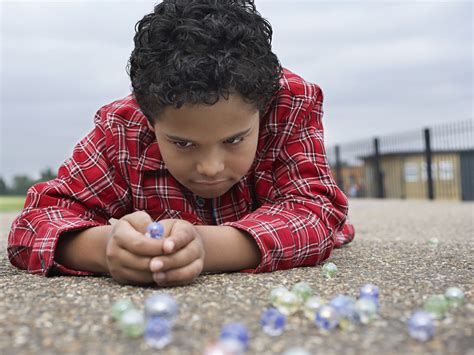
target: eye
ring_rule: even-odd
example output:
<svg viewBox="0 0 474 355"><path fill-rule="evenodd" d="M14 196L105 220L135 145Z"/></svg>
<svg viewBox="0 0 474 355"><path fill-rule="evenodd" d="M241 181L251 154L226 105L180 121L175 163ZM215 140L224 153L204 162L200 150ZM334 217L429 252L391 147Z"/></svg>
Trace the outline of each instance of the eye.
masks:
<svg viewBox="0 0 474 355"><path fill-rule="evenodd" d="M181 149L185 149L189 148L193 146L193 143L184 141L174 141L173 143L177 148Z"/></svg>
<svg viewBox="0 0 474 355"><path fill-rule="evenodd" d="M225 141L225 143L233 145L235 145L242 142L244 139L244 137L234 137L232 138L231 138Z"/></svg>

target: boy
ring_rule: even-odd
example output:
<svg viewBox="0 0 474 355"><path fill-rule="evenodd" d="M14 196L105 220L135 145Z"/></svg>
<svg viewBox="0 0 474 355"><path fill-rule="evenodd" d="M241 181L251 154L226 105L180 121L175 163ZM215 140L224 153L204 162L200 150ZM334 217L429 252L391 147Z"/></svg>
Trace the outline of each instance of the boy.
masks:
<svg viewBox="0 0 474 355"><path fill-rule="evenodd" d="M333 247L348 243L354 236L353 226L344 223L347 215L347 199L335 183L329 171L323 144L322 111L322 94L319 87L282 68L271 48L272 29L269 23L261 17L251 0L165 0L137 23L129 69L133 90L132 95L102 107L95 116L95 128L75 147L72 157L61 166L55 180L35 185L29 191L23 212L13 223L8 242L8 254L12 265L43 275L67 274L74 275L109 274L120 283L135 284L155 283L161 286L188 284L197 278L201 272L232 271L263 272L317 264L329 257ZM152 239L145 236L147 224L158 219L165 227L164 239ZM108 223L111 218L119 220L112 226Z"/></svg>

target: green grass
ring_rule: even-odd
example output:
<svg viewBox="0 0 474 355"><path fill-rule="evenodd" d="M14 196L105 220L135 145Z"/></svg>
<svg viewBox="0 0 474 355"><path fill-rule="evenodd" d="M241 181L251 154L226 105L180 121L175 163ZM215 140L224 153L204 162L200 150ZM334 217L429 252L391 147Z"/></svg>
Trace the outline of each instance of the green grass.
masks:
<svg viewBox="0 0 474 355"><path fill-rule="evenodd" d="M27 196L6 196L2 195L1 197L0 195L0 212L14 212L22 210L26 197Z"/></svg>

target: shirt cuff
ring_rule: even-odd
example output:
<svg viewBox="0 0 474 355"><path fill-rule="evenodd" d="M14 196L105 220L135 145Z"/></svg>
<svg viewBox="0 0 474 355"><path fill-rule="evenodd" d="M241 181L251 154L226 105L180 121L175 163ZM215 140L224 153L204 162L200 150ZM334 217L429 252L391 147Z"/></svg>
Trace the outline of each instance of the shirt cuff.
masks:
<svg viewBox="0 0 474 355"><path fill-rule="evenodd" d="M284 221L274 216L265 214L260 214L257 216L247 216L242 220L234 222L228 222L221 225L230 226L245 231L253 237L256 242L261 253L261 260L259 265L253 269L244 269L240 272L256 273L269 272L280 269L288 269L293 267L292 259L294 247L288 244L293 244L291 241L293 237L290 230ZM281 241L288 241L282 243Z"/></svg>
<svg viewBox="0 0 474 355"><path fill-rule="evenodd" d="M92 221L85 221L76 217L75 219L65 221L62 226L56 226L57 222L48 223L44 223L43 227L39 228L38 233L33 245L33 252L29 264L31 265L40 266L40 270L29 270L34 273L38 273L44 276L66 275L79 276L86 276L97 275L97 273L72 269L65 266L57 262L54 257L58 241L62 234L67 232L84 230L85 229L102 225L102 224Z"/></svg>

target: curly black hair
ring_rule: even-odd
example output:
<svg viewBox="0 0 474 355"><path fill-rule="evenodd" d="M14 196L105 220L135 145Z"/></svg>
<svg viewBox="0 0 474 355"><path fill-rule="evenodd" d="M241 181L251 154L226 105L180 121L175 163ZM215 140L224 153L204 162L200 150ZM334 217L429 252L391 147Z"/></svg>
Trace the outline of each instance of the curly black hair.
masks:
<svg viewBox="0 0 474 355"><path fill-rule="evenodd" d="M271 51L272 28L269 22L257 11L253 0L165 0L155 6L153 12L144 16L136 25L134 39L135 47L131 54L127 67L131 80L134 95L143 113L152 124L166 106L181 107L185 104L214 104L222 97L227 99L230 94L239 93L246 102L254 105L262 113L278 89L282 70L277 56Z"/></svg>

